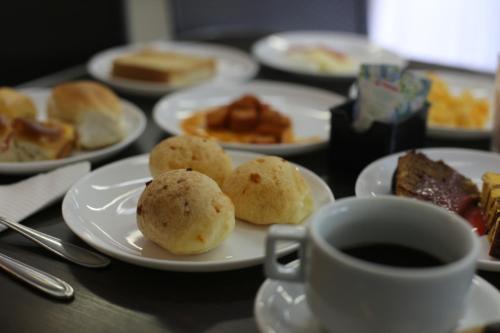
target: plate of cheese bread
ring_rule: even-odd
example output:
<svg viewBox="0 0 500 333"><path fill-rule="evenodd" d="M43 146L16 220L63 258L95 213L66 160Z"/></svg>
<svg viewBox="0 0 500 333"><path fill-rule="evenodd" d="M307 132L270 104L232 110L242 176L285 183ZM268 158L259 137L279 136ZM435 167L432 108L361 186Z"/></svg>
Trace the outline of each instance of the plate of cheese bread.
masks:
<svg viewBox="0 0 500 333"><path fill-rule="evenodd" d="M241 268L262 263L265 257L264 246L268 228L273 224L306 225L315 210L334 200L332 192L322 179L307 169L278 157L239 151L224 150L215 140L191 136L175 136L162 141L148 154L124 159L100 168L85 176L68 191L63 201L62 209L65 222L72 231L91 246L115 258L134 264L158 269L180 271L220 271ZM297 244L284 243L279 245L278 252L283 255L295 249Z"/></svg>
<svg viewBox="0 0 500 333"><path fill-rule="evenodd" d="M253 77L257 71L258 66L253 59L241 51L230 47L204 43L169 41L155 41L155 42L136 44L113 48L100 52L90 59L87 67L90 74L97 79L125 92L148 96L161 96L171 91L202 83L218 81L240 81L247 80Z"/></svg>
<svg viewBox="0 0 500 333"><path fill-rule="evenodd" d="M146 122L145 116L134 104L120 99L108 88L98 83L90 81L74 81L61 84L49 89L33 88L18 90L6 87L0 88L0 173L9 174L21 174L41 172L74 162L85 160L94 162L116 153L137 139L145 128Z"/></svg>
<svg viewBox="0 0 500 333"><path fill-rule="evenodd" d="M375 161L366 167L358 177L355 188L356 196L361 197L388 195L397 195L430 202L459 215L468 221L474 231L481 237L481 250L478 262L478 269L500 271L500 156L494 153L465 149L441 148L427 148L390 155Z"/></svg>
<svg viewBox="0 0 500 333"><path fill-rule="evenodd" d="M330 129L330 108L344 102L344 97L324 90L294 84L261 80L254 80L246 83L230 84L226 83L210 84L192 88L166 96L155 105L153 115L155 122L166 131L175 135L185 134L216 139L224 148L243 150L249 150L254 152L284 156L308 152L328 145Z"/></svg>

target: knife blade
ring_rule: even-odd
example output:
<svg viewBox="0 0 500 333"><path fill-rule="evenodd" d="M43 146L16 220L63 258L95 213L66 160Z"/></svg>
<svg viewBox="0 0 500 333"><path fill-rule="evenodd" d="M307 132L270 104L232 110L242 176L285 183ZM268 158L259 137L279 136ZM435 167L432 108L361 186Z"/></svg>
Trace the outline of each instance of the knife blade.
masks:
<svg viewBox="0 0 500 333"><path fill-rule="evenodd" d="M64 195L69 188L79 179L90 171L90 163L87 161L62 167L52 171L35 176L13 184L0 186L0 214L9 220L15 222L19 222L41 209L54 202ZM0 225L0 232L7 228Z"/></svg>

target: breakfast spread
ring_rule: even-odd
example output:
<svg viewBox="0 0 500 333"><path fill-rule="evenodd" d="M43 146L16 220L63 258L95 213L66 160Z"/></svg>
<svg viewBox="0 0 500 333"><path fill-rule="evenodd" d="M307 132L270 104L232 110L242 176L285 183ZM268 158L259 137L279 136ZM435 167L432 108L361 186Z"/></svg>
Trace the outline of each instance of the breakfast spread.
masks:
<svg viewBox="0 0 500 333"><path fill-rule="evenodd" d="M153 177L158 177L162 172L184 168L188 168L203 173L216 181L221 187L224 180L232 171L232 161L224 151L214 140L192 136L178 136L171 137L162 141L154 147L150 154L149 163L150 171Z"/></svg>
<svg viewBox="0 0 500 333"><path fill-rule="evenodd" d="M487 172L482 176L483 184L481 193L472 181L455 170L442 161L434 161L421 153L411 151L399 158L393 181L393 192L397 195L408 197L430 202L460 215L469 222L479 235L487 234L491 244L489 252L490 256L500 259L500 232L498 232L497 225L500 221L500 173Z"/></svg>
<svg viewBox="0 0 500 333"><path fill-rule="evenodd" d="M431 104L428 115L428 123L431 125L445 126L463 128L484 128L489 118L489 104L487 99L475 97L471 91L467 90L463 90L457 95L453 94L445 81L435 74L429 74L428 77L432 82L431 88L428 99Z"/></svg>
<svg viewBox="0 0 500 333"><path fill-rule="evenodd" d="M121 141L124 137L123 109L119 98L108 88L98 83L89 81L76 81L61 84L53 88L52 93L48 102L48 114L50 118L59 120L74 125L78 136L78 142L80 147L84 149L98 149Z"/></svg>
<svg viewBox="0 0 500 333"><path fill-rule="evenodd" d="M357 70L358 65L349 55L324 45L316 45L304 46L298 45L292 47L287 51L287 55L290 60L293 63L301 67L320 73L334 73L351 72Z"/></svg>
<svg viewBox="0 0 500 333"><path fill-rule="evenodd" d="M197 113L183 120L181 126L185 134L207 137L212 137L223 142L230 142L260 144L290 143L295 142L293 133L291 120L286 116L273 109L271 106L261 101L256 97L252 95L245 95L228 104Z"/></svg>
<svg viewBox="0 0 500 333"><path fill-rule="evenodd" d="M230 234L234 228L235 222L234 207L231 201L220 189L216 182L207 176L191 169L179 169L162 173L147 185L139 200L137 208L137 226L144 236L171 253L179 255L186 255L204 253L220 245Z"/></svg>
<svg viewBox="0 0 500 333"><path fill-rule="evenodd" d="M271 156L265 156L245 163L236 168L225 181L222 189L231 199L234 204L237 218L256 224L299 224L312 213L314 206L309 187L301 174L296 167L282 158Z"/></svg>
<svg viewBox="0 0 500 333"><path fill-rule="evenodd" d="M116 78L122 78L147 82L166 84L170 86L184 86L208 79L214 75L216 68L216 63L214 59L168 51L162 51L149 48L121 56L114 60L112 66L112 76Z"/></svg>

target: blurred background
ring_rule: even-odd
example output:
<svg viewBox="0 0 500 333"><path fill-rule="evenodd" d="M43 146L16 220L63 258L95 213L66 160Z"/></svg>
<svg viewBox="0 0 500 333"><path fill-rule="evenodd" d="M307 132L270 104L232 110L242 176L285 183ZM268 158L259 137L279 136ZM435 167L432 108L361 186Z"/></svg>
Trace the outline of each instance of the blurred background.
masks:
<svg viewBox="0 0 500 333"><path fill-rule="evenodd" d="M320 30L343 31L365 34L373 41L412 60L432 63L491 73L497 67L497 58L500 51L500 25L497 20L500 9L500 1L492 0L404 0L268 0L264 1L232 0L100 0L75 1L55 0L40 1L29 0L4 1L0 13L0 24L3 46L0 53L0 85L15 85L57 71L84 64L95 53L109 47L128 43L164 39L184 39L211 40L238 36L259 37L272 32L288 30Z"/></svg>

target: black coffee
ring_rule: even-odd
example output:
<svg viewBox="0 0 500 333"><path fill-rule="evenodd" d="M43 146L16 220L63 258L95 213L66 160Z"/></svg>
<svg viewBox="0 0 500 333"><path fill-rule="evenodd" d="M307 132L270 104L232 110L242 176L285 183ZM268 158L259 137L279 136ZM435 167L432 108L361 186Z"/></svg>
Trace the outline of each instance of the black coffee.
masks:
<svg viewBox="0 0 500 333"><path fill-rule="evenodd" d="M405 246L388 243L369 243L343 248L340 250L349 255L366 261L383 265L408 268L422 268L439 266L444 264L443 261L426 252Z"/></svg>

